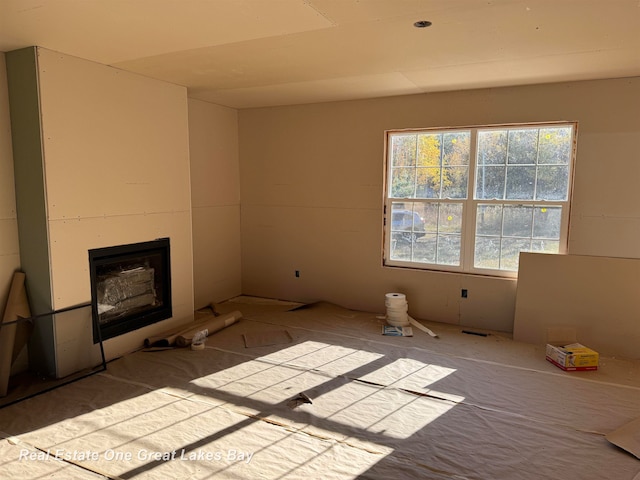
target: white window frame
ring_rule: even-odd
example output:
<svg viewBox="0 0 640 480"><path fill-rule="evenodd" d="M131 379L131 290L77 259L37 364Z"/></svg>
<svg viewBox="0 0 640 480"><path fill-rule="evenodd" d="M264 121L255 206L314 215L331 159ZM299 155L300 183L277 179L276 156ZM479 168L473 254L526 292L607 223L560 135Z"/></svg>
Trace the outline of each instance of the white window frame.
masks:
<svg viewBox="0 0 640 480"><path fill-rule="evenodd" d="M384 185L383 230L383 266L474 274L499 277L517 277L518 271L474 267L474 253L476 234L476 212L479 204L552 206L562 206L562 211L560 225L559 254L567 253L568 245L569 225L576 155L578 122L568 121L555 122L508 124L437 128L399 129L385 131L385 145L384 162L385 166ZM569 164L567 200L561 201L527 200L494 200L476 199L476 185L477 143L479 131L521 128L533 128L558 127L569 125L572 129L571 148ZM390 198L391 160L391 136L401 134L438 133L471 131L467 195L467 199L448 199ZM461 203L463 207L461 238L460 265L444 265L402 260L390 260L391 242L391 220L392 202L404 202L417 203Z"/></svg>

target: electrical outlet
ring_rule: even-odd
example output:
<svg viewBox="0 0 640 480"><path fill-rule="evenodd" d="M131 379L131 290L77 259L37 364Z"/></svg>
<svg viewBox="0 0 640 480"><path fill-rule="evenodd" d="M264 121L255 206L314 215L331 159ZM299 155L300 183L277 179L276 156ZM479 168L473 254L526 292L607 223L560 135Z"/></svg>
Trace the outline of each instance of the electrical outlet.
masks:
<svg viewBox="0 0 640 480"><path fill-rule="evenodd" d="M467 298L468 296L468 290L466 289L461 289L461 297L463 298Z"/></svg>

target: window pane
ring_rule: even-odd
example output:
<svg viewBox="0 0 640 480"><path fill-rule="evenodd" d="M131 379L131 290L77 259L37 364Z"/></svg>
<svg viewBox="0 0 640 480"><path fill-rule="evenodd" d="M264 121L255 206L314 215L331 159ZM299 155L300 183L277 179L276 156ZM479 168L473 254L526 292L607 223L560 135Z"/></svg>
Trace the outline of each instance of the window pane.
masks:
<svg viewBox="0 0 640 480"><path fill-rule="evenodd" d="M478 165L485 165L494 164L503 165L506 163L507 145L507 130L496 130L494 131L482 131L478 132Z"/></svg>
<svg viewBox="0 0 640 480"><path fill-rule="evenodd" d="M464 132L457 132L445 133L443 136L443 165L469 165L469 161L470 149L469 150L470 134L469 130Z"/></svg>
<svg viewBox="0 0 640 480"><path fill-rule="evenodd" d="M508 147L507 164L535 164L537 156L538 129L524 129L520 130L516 129L510 129L508 137Z"/></svg>
<svg viewBox="0 0 640 480"><path fill-rule="evenodd" d="M418 242L421 238L425 236L424 223L421 213L424 209L423 204L411 202L393 202L391 210L391 233L390 256L391 260L410 261L416 261L423 254Z"/></svg>
<svg viewBox="0 0 640 480"><path fill-rule="evenodd" d="M533 220L534 224L533 231L533 238L560 239L561 219L562 207L536 207L534 210L534 215Z"/></svg>
<svg viewBox="0 0 640 480"><path fill-rule="evenodd" d="M439 233L460 233L462 226L462 204L453 204L441 203L439 211Z"/></svg>
<svg viewBox="0 0 640 480"><path fill-rule="evenodd" d="M391 241L390 257L392 260L411 261L412 247L410 242L407 242L405 234L396 232L392 232Z"/></svg>
<svg viewBox="0 0 640 480"><path fill-rule="evenodd" d="M415 207L420 205L407 202L395 202L392 204L391 227L391 232L403 232L412 233L415 235L404 235L409 239L424 236L424 220L421 216L419 211L416 211Z"/></svg>
<svg viewBox="0 0 640 480"><path fill-rule="evenodd" d="M559 244L562 207L558 206L543 207L532 205L508 205L478 204L476 215L476 236L474 250L474 267L479 268L510 270L517 270L519 252L524 251L540 251L557 253Z"/></svg>
<svg viewBox="0 0 640 480"><path fill-rule="evenodd" d="M420 166L440 166L442 157L441 144L442 134L420 134L418 137L418 155L417 164Z"/></svg>
<svg viewBox="0 0 640 480"><path fill-rule="evenodd" d="M440 198L441 184L441 167L429 168L421 167L416 170L417 184L415 194L415 198L424 198L431 199ZM413 193L411 196L414 197Z"/></svg>
<svg viewBox="0 0 640 480"><path fill-rule="evenodd" d="M464 166L457 167L444 167L442 170L443 181L442 179L442 193L441 198L463 199L467 197L468 173L468 167Z"/></svg>
<svg viewBox="0 0 640 480"><path fill-rule="evenodd" d="M415 169L412 167L402 167L398 168L393 168L391 172L391 198L410 198L414 196L415 186Z"/></svg>
<svg viewBox="0 0 640 480"><path fill-rule="evenodd" d="M390 152L391 159L390 182L390 198L414 198L433 199L442 198L443 192L446 198L466 198L467 192L469 153L469 144L470 132L461 132L417 134L399 134L390 136L391 147ZM447 144L447 163L452 166L443 171L442 165L443 149L442 143L445 136Z"/></svg>
<svg viewBox="0 0 640 480"><path fill-rule="evenodd" d="M439 203L429 203L423 204L422 211L422 216L425 222L425 231L429 233L437 233L438 229L439 207Z"/></svg>
<svg viewBox="0 0 640 480"><path fill-rule="evenodd" d="M427 234L416 242L414 246L413 261L418 262L436 264L436 255L437 235L433 234Z"/></svg>
<svg viewBox="0 0 640 480"><path fill-rule="evenodd" d="M415 133L410 135L395 135L391 136L391 166L414 166L416 163L416 137Z"/></svg>
<svg viewBox="0 0 640 480"><path fill-rule="evenodd" d="M503 235L506 237L531 237L532 233L532 229L533 207L529 206L516 206L504 205L503 224Z"/></svg>
<svg viewBox="0 0 640 480"><path fill-rule="evenodd" d="M475 244L474 267L479 268L499 269L500 265L499 261L500 259L500 245L501 241L500 238L477 236Z"/></svg>
<svg viewBox="0 0 640 480"><path fill-rule="evenodd" d="M560 127L558 128L544 128L540 129L539 141L538 164L559 164L568 165L570 160L571 152L571 139L572 127Z"/></svg>
<svg viewBox="0 0 640 480"><path fill-rule="evenodd" d="M459 265L460 263L461 237L457 235L438 235L437 258L437 263L443 265Z"/></svg>
<svg viewBox="0 0 640 480"><path fill-rule="evenodd" d="M500 259L500 269L504 270L517 271L518 267L519 255L520 251L530 251L530 240L526 239L503 238Z"/></svg>
<svg viewBox="0 0 640 480"><path fill-rule="evenodd" d="M536 196L536 200L550 200L554 201L561 200L566 200L568 192L568 181L569 173L568 166L539 166L538 170Z"/></svg>
<svg viewBox="0 0 640 480"><path fill-rule="evenodd" d="M461 240L460 235L462 229L463 207L462 203L420 202L394 202L392 206L391 227L391 241L390 256L392 260L396 260L449 265L460 265Z"/></svg>
<svg viewBox="0 0 640 480"><path fill-rule="evenodd" d="M511 200L528 200L534 198L534 186L536 170L536 166L507 166L506 191L505 198Z"/></svg>
<svg viewBox="0 0 640 480"><path fill-rule="evenodd" d="M478 166L476 177L476 198L484 200L495 199L504 199L505 177L505 166L482 166Z"/></svg>
<svg viewBox="0 0 640 480"><path fill-rule="evenodd" d="M502 232L502 213L503 209L502 205L481 205L483 204L477 206L476 225L476 231L477 235L486 235L501 236Z"/></svg>
<svg viewBox="0 0 640 480"><path fill-rule="evenodd" d="M549 240L532 240L531 250L532 252L553 253L559 253L559 241Z"/></svg>
<svg viewBox="0 0 640 480"><path fill-rule="evenodd" d="M405 231L412 231L412 212L406 213L400 211L394 211L392 218L392 231L398 232Z"/></svg>

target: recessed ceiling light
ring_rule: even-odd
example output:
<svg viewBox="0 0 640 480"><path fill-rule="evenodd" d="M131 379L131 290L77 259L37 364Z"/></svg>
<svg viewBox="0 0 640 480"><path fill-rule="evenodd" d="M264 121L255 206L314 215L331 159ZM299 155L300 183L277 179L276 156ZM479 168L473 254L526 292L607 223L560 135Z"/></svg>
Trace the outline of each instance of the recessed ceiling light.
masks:
<svg viewBox="0 0 640 480"><path fill-rule="evenodd" d="M432 25L432 22L424 20L420 20L422 21L418 21L413 24L415 28L424 28L428 27Z"/></svg>

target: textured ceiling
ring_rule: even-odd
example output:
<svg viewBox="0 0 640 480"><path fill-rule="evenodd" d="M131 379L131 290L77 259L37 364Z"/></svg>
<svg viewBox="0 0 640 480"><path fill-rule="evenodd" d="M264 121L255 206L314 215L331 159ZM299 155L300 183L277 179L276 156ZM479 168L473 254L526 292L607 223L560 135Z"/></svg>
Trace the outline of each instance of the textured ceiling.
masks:
<svg viewBox="0 0 640 480"><path fill-rule="evenodd" d="M427 92L575 80L640 76L640 0L173 0L0 0L0 52L35 45L189 87L189 96L231 107L241 108L378 97ZM412 26L418 20L430 20L434 25L421 30Z"/></svg>

